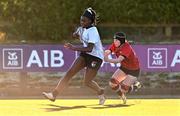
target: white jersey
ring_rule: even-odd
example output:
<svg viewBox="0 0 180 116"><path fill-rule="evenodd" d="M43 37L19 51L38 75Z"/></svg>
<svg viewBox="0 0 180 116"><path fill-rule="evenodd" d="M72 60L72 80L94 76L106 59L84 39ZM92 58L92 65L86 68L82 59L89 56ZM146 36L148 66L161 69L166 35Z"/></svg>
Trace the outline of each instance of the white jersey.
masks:
<svg viewBox="0 0 180 116"><path fill-rule="evenodd" d="M80 36L80 40L83 44L84 47L87 47L88 45L88 43L93 43L94 45L93 50L90 52L86 52L86 53L99 58L103 60L104 58L103 52L103 48L100 38L97 28L93 26L93 27L88 28L88 29L80 27L77 29L77 31Z"/></svg>

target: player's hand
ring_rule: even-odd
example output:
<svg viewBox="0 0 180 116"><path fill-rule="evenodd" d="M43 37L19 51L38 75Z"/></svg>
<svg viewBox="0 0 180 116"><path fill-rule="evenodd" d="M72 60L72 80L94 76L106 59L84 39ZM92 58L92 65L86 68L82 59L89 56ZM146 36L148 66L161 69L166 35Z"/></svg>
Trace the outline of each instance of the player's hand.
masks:
<svg viewBox="0 0 180 116"><path fill-rule="evenodd" d="M74 32L73 35L74 38L79 38L80 37L78 33Z"/></svg>
<svg viewBox="0 0 180 116"><path fill-rule="evenodd" d="M104 56L108 56L111 52L110 50L105 50L104 52Z"/></svg>
<svg viewBox="0 0 180 116"><path fill-rule="evenodd" d="M104 61L106 62L110 61L109 60L108 56L104 56Z"/></svg>
<svg viewBox="0 0 180 116"><path fill-rule="evenodd" d="M82 33L83 29L82 27L78 27L74 33L73 32L73 37L76 38L80 38L80 34Z"/></svg>
<svg viewBox="0 0 180 116"><path fill-rule="evenodd" d="M75 47L70 43L65 43L64 46L67 50L68 49L74 50Z"/></svg>
<svg viewBox="0 0 180 116"><path fill-rule="evenodd" d="M104 53L104 59L107 63L109 59L108 57L111 52L110 50L105 50Z"/></svg>

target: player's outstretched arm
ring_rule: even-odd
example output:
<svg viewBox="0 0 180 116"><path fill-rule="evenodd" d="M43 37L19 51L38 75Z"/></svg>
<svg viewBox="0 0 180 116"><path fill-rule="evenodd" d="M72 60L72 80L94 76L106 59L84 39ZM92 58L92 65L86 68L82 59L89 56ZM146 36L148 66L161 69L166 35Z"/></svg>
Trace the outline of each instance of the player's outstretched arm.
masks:
<svg viewBox="0 0 180 116"><path fill-rule="evenodd" d="M65 43L64 46L66 48L74 51L87 52L91 52L94 46L94 44L92 43L88 43L88 46L87 47L79 46L75 46L69 43Z"/></svg>
<svg viewBox="0 0 180 116"><path fill-rule="evenodd" d="M109 50L105 50L104 55L104 59L106 62L115 63L120 63L123 59L124 61L124 56L120 56L117 58L111 59L107 56L111 54L111 51Z"/></svg>

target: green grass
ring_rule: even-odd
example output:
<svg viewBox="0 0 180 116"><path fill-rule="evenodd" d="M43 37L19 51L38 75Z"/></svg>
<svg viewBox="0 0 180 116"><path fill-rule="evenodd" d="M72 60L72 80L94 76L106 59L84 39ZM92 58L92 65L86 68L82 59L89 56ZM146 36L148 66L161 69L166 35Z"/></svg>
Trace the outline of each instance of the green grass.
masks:
<svg viewBox="0 0 180 116"><path fill-rule="evenodd" d="M132 99L128 100L127 104L123 105L121 100L117 99L108 99L105 104L104 106L98 105L98 100L96 99L81 99L83 100L77 99L59 99L55 102L51 102L47 100L26 99L22 100L19 99L15 100L0 100L0 116L84 116L136 116L180 116L180 99Z"/></svg>

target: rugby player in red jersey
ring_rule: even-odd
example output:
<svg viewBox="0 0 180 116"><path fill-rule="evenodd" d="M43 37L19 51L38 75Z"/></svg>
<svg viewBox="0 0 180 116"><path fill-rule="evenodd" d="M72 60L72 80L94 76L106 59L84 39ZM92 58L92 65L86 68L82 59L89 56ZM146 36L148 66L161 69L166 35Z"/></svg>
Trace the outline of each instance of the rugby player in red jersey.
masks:
<svg viewBox="0 0 180 116"><path fill-rule="evenodd" d="M122 99L124 104L126 104L126 96L125 94L133 90L140 88L141 86L140 82L137 81L137 77L139 76L140 70L140 66L138 58L135 52L131 46L126 40L126 35L122 32L116 32L114 36L114 41L110 47L108 48L110 49L105 50L104 55L104 59L106 62L113 63L120 63L121 65L115 72L112 76L110 81L109 84L112 89L115 90ZM111 60L108 56L111 54L115 54L116 58L112 58Z"/></svg>

